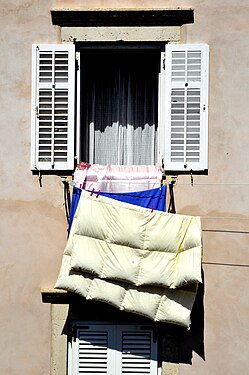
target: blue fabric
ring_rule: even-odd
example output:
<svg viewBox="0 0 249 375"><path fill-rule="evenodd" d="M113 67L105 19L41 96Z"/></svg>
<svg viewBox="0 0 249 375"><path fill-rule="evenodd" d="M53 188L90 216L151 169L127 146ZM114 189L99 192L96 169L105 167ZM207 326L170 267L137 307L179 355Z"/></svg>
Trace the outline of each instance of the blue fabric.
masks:
<svg viewBox="0 0 249 375"><path fill-rule="evenodd" d="M101 192L98 194L109 198L147 208L153 208L160 211L166 211L166 185L161 186L163 187L153 189L135 192L117 193L113 193ZM68 232L70 232L71 227L73 220L78 204L81 194L82 190L74 186L73 190L69 221Z"/></svg>

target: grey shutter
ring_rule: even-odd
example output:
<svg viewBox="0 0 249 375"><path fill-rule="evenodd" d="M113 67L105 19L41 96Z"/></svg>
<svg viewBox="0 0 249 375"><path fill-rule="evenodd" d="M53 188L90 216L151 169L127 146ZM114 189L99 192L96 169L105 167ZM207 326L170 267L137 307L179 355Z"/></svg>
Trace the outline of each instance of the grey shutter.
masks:
<svg viewBox="0 0 249 375"><path fill-rule="evenodd" d="M32 53L33 61L32 90L32 130L31 149L32 155L31 170L72 170L74 167L74 115L75 111L74 94L75 70L75 50L74 45L33 45L33 49Z"/></svg>
<svg viewBox="0 0 249 375"><path fill-rule="evenodd" d="M165 140L164 161L164 166L166 170L184 171L185 170L203 170L208 168L208 63L209 49L207 45L175 45L171 44L166 46L166 51L165 70L161 75L165 81L162 85L165 91L164 95L161 95L161 107L165 106L164 111L164 115L160 117L162 122L161 126L165 126L164 133Z"/></svg>
<svg viewBox="0 0 249 375"><path fill-rule="evenodd" d="M112 356L113 354L111 348L113 345L111 344L112 336L112 327L108 326L89 325L86 329L77 329L77 337L76 341L74 345L73 360L73 368L72 375L79 374L98 374L115 375L115 373L112 369L113 360Z"/></svg>
<svg viewBox="0 0 249 375"><path fill-rule="evenodd" d="M157 375L156 344L153 341L153 334L152 330L144 330L139 327L135 328L136 327L127 327L122 329L122 361L121 365L122 371L120 373L130 375L140 374L147 375Z"/></svg>
<svg viewBox="0 0 249 375"><path fill-rule="evenodd" d="M95 373L102 373L107 374L108 356L107 357L108 345L108 332L99 332L101 331L95 332L91 332L79 331L79 352L78 373L84 373L88 372Z"/></svg>

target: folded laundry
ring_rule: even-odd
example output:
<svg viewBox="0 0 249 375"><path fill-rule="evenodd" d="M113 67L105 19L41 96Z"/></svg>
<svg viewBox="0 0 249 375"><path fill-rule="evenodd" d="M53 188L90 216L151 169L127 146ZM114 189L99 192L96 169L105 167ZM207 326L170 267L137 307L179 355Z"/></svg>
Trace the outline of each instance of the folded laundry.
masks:
<svg viewBox="0 0 249 375"><path fill-rule="evenodd" d="M166 185L164 185L159 188L152 189L135 192L116 193L98 192L96 191L95 193L120 201L125 202L143 207L162 211L166 211ZM80 198L82 190L74 186L73 190L69 221L68 230L70 232L71 227L73 220Z"/></svg>
<svg viewBox="0 0 249 375"><path fill-rule="evenodd" d="M93 190L91 189L99 190L103 192L119 192L138 191L152 189L161 186L162 170L159 164L153 165L111 165L109 164L105 165L81 163L75 170L74 177L75 186L79 188L83 188L87 190Z"/></svg>
<svg viewBox="0 0 249 375"><path fill-rule="evenodd" d="M86 298L107 302L121 309L147 316L153 320L174 323L189 327L190 323L190 315L196 293L197 283L201 281L201 261L202 251L200 218L167 213L144 208L118 201L102 196L96 197L90 193L83 191L79 202L63 257L60 273L55 287L75 292Z"/></svg>

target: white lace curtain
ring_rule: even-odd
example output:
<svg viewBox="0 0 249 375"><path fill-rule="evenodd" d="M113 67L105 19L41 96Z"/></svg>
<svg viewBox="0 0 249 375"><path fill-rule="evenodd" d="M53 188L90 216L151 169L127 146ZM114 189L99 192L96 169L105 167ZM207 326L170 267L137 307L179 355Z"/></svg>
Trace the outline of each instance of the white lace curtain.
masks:
<svg viewBox="0 0 249 375"><path fill-rule="evenodd" d="M155 164L157 160L157 128L158 106L158 86L159 56L158 51L148 50L87 50L81 57L82 64L81 68L82 76L81 88L83 89L82 100L82 117L81 121L82 145L82 160L92 163L103 164L130 165Z"/></svg>

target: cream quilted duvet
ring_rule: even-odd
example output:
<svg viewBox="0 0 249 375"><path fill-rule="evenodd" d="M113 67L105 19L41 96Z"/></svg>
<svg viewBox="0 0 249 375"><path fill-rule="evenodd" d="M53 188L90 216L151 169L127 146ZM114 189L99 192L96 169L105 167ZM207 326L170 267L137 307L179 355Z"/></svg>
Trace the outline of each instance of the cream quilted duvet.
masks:
<svg viewBox="0 0 249 375"><path fill-rule="evenodd" d="M178 324L189 327L190 323L190 314L194 301L198 282L201 282L201 258L202 254L201 239L201 227L199 218L156 211L117 201L106 197L93 195L87 192L83 192L77 209L68 241L64 253L60 273L55 287L79 294L89 299L93 299L111 304L121 309L146 316L154 320Z"/></svg>

